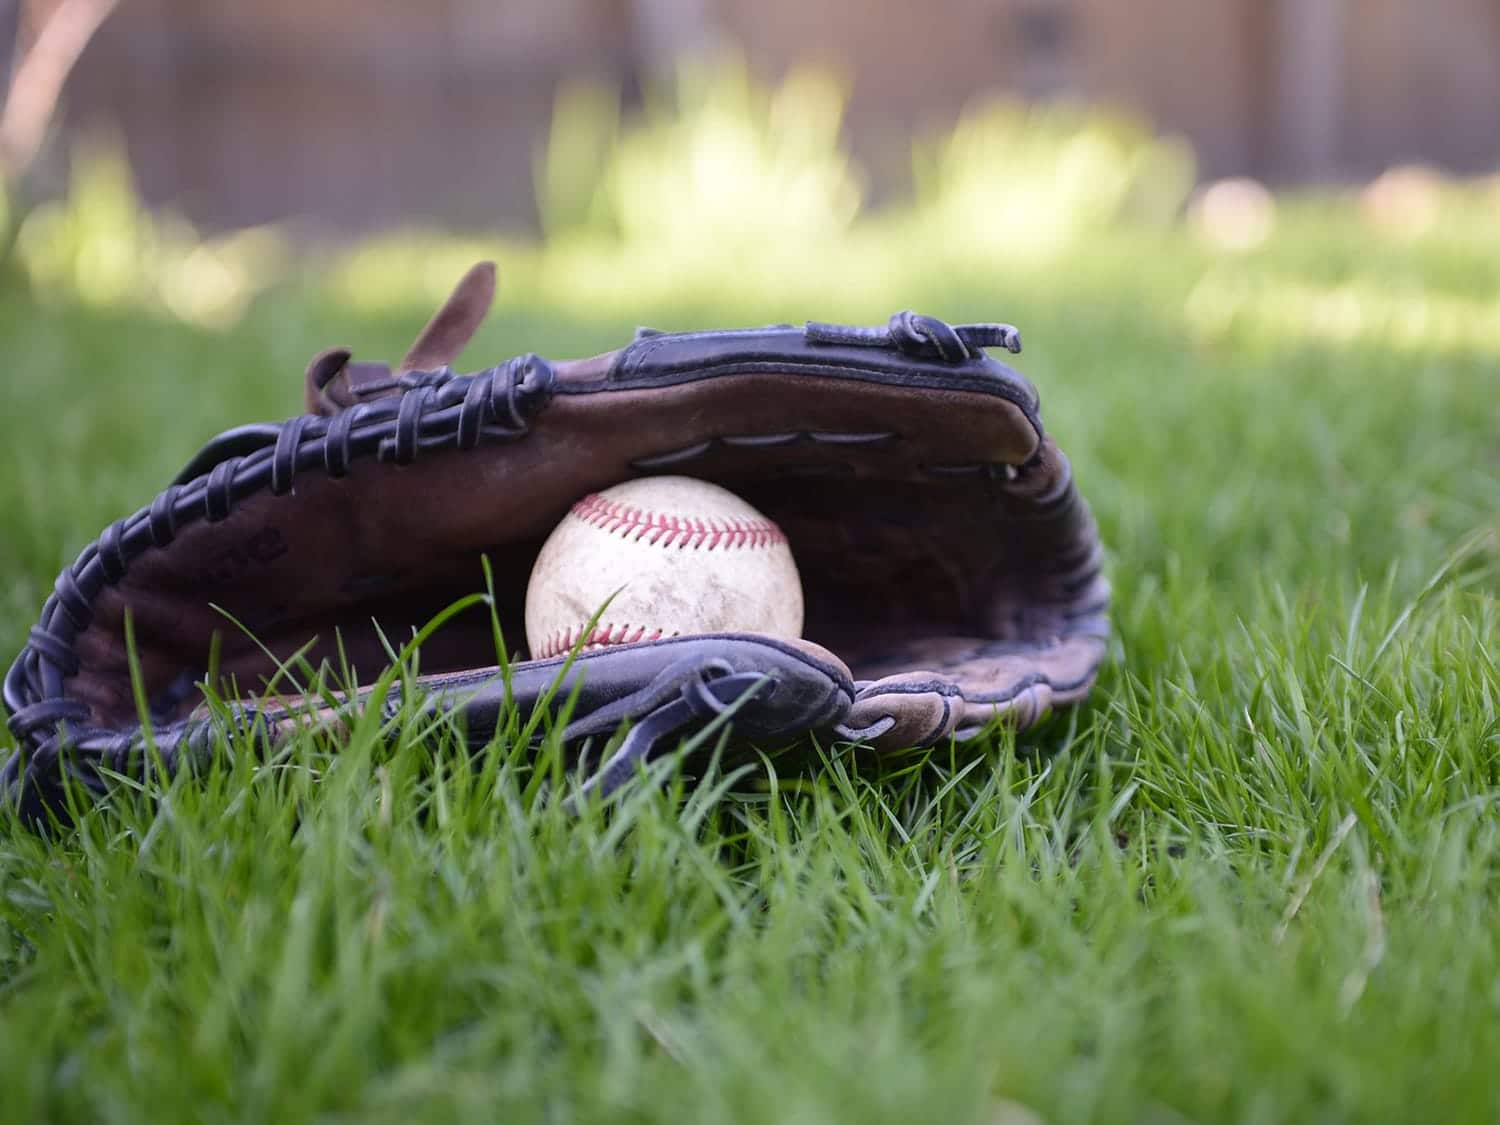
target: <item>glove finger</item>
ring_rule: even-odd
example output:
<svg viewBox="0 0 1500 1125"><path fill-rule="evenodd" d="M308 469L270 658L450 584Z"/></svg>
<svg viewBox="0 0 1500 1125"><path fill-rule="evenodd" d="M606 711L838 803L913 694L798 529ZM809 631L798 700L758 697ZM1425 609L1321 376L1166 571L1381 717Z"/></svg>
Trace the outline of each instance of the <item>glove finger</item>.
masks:
<svg viewBox="0 0 1500 1125"><path fill-rule="evenodd" d="M843 731L847 736L860 737L882 750L930 746L951 736L968 737L998 717L1022 731L1028 728L1055 707L1080 700L1088 694L1106 650L1103 638L1078 634L1052 643L1022 644L954 639L924 645L935 659L920 670L894 674L860 684Z"/></svg>

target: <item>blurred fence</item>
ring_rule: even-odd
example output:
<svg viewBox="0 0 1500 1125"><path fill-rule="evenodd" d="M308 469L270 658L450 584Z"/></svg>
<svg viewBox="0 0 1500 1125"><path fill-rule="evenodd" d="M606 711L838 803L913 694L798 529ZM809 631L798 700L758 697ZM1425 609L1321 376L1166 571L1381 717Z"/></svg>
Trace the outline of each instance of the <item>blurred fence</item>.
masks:
<svg viewBox="0 0 1500 1125"><path fill-rule="evenodd" d="M906 190L913 137L947 125L974 98L1002 92L1123 105L1194 143L1204 175L1252 174L1282 181L1366 175L1395 162L1423 159L1462 173L1500 166L1500 5L1493 0L841 0L503 0L259 0L244 4L205 4L198 0L124 0L72 76L64 121L70 133L106 125L123 134L145 199L173 202L208 226L239 226L292 215L311 216L347 230L408 220L522 227L534 221L533 164L560 81L578 77L603 79L634 97L682 53L727 46L743 52L756 72L773 77L797 61L826 64L849 81L848 142L881 194Z"/></svg>

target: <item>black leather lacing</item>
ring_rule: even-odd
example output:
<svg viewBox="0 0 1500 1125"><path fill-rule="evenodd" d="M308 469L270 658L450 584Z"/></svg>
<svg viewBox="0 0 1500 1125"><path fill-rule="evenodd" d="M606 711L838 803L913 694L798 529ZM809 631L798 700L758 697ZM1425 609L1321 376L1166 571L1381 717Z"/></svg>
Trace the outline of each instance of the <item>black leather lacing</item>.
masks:
<svg viewBox="0 0 1500 1125"><path fill-rule="evenodd" d="M223 521L242 500L265 489L279 496L293 491L298 474L320 470L333 478L346 475L354 462L366 456L408 465L422 452L442 448L473 449L486 440L511 440L525 435L536 412L552 394L556 374L548 362L530 353L486 371L460 377L449 370L410 373L387 382L358 389L361 396L396 388L401 394L357 404L329 418L301 416L281 424L238 427L210 442L148 507L114 523L60 575L25 646L4 677L3 698L10 715L8 727L30 758L32 771L50 768L65 746L112 759L135 752L141 744L139 732L122 734L88 725L88 707L63 695L63 680L79 673L75 642L92 621L92 604L106 585L117 584L140 554L169 546L183 528L199 520ZM153 733L163 755L175 762L178 750L170 727ZM0 772L0 789L15 783L20 767L15 757Z"/></svg>
<svg viewBox="0 0 1500 1125"><path fill-rule="evenodd" d="M906 310L893 315L886 326L866 327L841 325L809 321L804 328L805 338L811 343L833 344L869 347L895 348L909 355L956 363L983 356L983 348L998 347L1017 354L1022 349L1020 333L1014 326L998 323L950 325L941 320Z"/></svg>

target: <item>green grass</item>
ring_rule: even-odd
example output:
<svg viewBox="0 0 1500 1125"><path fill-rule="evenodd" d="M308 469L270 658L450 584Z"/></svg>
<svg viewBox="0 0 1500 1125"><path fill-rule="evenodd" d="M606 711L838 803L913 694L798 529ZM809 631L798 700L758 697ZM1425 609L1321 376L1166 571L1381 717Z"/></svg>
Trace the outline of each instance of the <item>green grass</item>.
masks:
<svg viewBox="0 0 1500 1125"><path fill-rule="evenodd" d="M844 287L837 259L774 286L703 285L619 314L551 299L520 270L469 358L475 366L519 351L581 355L619 343L637 321L671 327L827 317L878 323L897 307L1020 324L1048 423L1070 455L1110 546L1118 634L1092 701L1022 741L902 758L831 746L813 769L707 773L702 788L635 789L617 814L572 820L536 796L526 761L502 744L478 775L409 738L379 747L368 730L343 752L308 740L272 769L240 760L149 800L122 800L58 842L0 826L0 1117L15 1120L187 1120L1039 1121L1494 1120L1500 1113L1500 691L1496 529L1500 498L1500 238L1450 226L1417 243L1382 242L1341 210L1315 203L1288 213L1270 246L1244 257L1215 257L1180 230L1117 232L1048 260L1007 264L888 234L859 253L886 266ZM363 310L300 288L272 293L231 333L206 334L141 316L35 303L14 285L2 292L0 637L7 660L20 644L56 574L108 521L143 504L214 431L298 409L302 362L329 343L393 357L425 316L415 293ZM1393 327L1392 316L1420 305L1432 315Z"/></svg>

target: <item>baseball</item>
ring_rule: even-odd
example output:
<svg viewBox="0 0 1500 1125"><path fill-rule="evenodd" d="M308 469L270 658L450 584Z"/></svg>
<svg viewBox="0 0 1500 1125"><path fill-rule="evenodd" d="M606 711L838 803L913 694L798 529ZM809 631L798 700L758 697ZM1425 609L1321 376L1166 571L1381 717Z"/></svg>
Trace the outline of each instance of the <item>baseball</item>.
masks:
<svg viewBox="0 0 1500 1125"><path fill-rule="evenodd" d="M799 575L782 529L733 493L712 484L685 477L650 477L627 482L578 501L547 539L532 570L526 596L525 625L531 656L542 659L566 654L581 642L591 648L712 632L749 632L799 638L803 621L803 596ZM608 606L585 639L588 623L608 601Z"/></svg>

